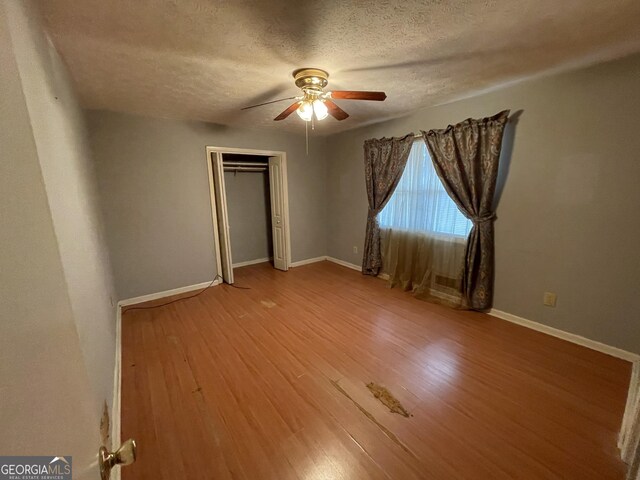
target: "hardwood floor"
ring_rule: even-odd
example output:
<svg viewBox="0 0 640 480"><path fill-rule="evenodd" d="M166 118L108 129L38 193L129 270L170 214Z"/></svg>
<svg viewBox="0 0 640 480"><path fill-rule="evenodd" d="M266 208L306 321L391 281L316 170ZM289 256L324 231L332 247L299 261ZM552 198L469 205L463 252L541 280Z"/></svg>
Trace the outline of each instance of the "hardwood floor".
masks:
<svg viewBox="0 0 640 480"><path fill-rule="evenodd" d="M264 263L235 270L236 284L249 290L217 285L197 297L160 308L124 312L122 323L122 437L138 440L139 461L122 470L124 479L395 479L623 479L625 470L616 446L631 369L630 363L483 314L457 311L417 300L404 292L389 289L384 281L323 261L280 273ZM407 418L389 412L364 386L371 380L387 387L413 416Z"/></svg>

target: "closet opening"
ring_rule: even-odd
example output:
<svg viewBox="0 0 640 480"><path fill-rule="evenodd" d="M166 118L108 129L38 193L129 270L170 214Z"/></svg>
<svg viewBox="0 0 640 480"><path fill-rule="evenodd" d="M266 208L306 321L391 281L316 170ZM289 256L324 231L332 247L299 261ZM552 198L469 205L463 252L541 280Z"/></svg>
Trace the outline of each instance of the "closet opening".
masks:
<svg viewBox="0 0 640 480"><path fill-rule="evenodd" d="M233 284L233 268L269 261L275 269L287 271L290 263L290 240L288 214L288 196L285 152L263 151L243 149L207 147L207 156L214 237L214 248L218 273L226 283Z"/></svg>

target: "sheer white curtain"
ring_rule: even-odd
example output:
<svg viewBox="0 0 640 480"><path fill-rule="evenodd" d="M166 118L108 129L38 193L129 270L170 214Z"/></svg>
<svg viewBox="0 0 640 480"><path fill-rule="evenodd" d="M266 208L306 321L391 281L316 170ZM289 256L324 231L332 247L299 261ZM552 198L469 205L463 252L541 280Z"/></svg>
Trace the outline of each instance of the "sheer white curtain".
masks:
<svg viewBox="0 0 640 480"><path fill-rule="evenodd" d="M472 227L472 222L463 215L449 196L436 173L424 142L416 141L413 145L404 171L400 181L390 200L378 217L381 228L387 228L418 232L422 232L439 236L466 239Z"/></svg>
<svg viewBox="0 0 640 480"><path fill-rule="evenodd" d="M416 296L457 306L465 306L460 290L466 243L472 224L460 211L445 190L435 170L424 142L415 141L404 171L399 183L390 200L378 217L381 230L383 270L388 275L392 286L399 285L404 289L413 291Z"/></svg>

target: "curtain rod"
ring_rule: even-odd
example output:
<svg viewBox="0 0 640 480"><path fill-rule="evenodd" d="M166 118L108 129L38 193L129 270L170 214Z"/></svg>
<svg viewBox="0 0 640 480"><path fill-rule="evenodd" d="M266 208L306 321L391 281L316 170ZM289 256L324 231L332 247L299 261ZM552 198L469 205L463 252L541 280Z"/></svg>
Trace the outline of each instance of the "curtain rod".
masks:
<svg viewBox="0 0 640 480"><path fill-rule="evenodd" d="M508 116L507 121L508 122L516 121L519 116L520 112L521 111L518 111ZM421 133L415 134L417 133L415 133L412 134L415 139L422 138L425 136ZM504 111L495 115L495 118L496 117L500 115L505 112ZM509 110L505 110L509 115L510 111Z"/></svg>

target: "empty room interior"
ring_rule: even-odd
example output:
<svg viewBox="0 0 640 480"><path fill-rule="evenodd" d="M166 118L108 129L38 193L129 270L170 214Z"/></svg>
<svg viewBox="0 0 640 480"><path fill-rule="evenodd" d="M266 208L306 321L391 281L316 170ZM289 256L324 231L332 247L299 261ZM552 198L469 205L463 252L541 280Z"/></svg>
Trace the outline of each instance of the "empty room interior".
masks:
<svg viewBox="0 0 640 480"><path fill-rule="evenodd" d="M580 0L292 2L281 0L143 0L5 0L0 3L0 426L0 478L23 479L513 479L640 480L640 1L634 0Z"/></svg>

